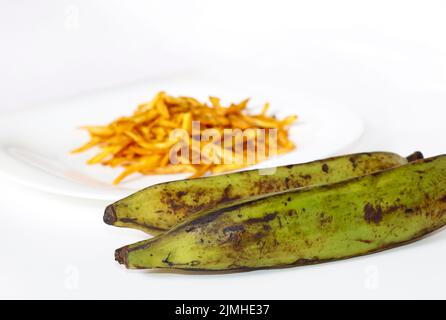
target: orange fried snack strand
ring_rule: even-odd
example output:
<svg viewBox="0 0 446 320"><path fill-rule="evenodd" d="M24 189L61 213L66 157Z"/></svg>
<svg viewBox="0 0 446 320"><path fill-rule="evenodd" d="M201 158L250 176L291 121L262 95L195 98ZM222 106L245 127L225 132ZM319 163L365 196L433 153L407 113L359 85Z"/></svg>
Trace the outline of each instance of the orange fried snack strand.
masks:
<svg viewBox="0 0 446 320"><path fill-rule="evenodd" d="M98 153L86 162L90 164L99 164L112 167L121 167L124 169L112 183L117 184L130 175L136 173L149 175L191 172L191 179L210 173L218 173L240 169L266 159L271 156L288 152L295 148L294 143L289 140L288 127L297 120L297 116L291 115L281 120L273 116L268 116L269 103L265 104L259 114L251 114L247 111L249 98L237 104L231 103L228 107L223 106L219 98L213 96L209 97L210 104L203 103L192 97L172 97L161 91L149 102L140 104L131 116L121 117L107 125L80 127L88 132L90 140L80 147L72 151L72 153L84 152L94 147L99 149ZM234 138L228 149L224 137L228 129L237 130L243 133L239 140ZM204 138L210 131L218 137L217 141ZM247 149L262 154L249 158ZM192 125L193 121L199 123L198 136ZM182 136L175 135L173 130L182 129ZM181 162L171 163L172 155ZM270 154L270 147L274 147L274 154ZM179 158L178 152L187 150L186 155L182 152ZM265 129L262 135L257 129ZM180 145L179 150L174 149L175 145ZM271 129L276 130L273 137ZM229 157L230 163L226 162Z"/></svg>

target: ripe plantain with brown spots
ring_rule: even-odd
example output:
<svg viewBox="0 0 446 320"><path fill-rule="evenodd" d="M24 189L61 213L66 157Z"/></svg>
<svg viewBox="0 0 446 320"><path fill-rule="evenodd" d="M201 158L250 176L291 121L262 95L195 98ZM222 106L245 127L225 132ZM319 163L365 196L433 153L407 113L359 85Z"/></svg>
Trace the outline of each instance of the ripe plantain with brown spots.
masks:
<svg viewBox="0 0 446 320"><path fill-rule="evenodd" d="M267 196L247 202L194 215L162 235L118 249L115 254L116 260L131 269L150 268L201 270L240 270L304 265L343 259L373 253L412 242L446 225L446 155L433 158L418 160L402 166L335 183L299 189Z"/></svg>
<svg viewBox="0 0 446 320"><path fill-rule="evenodd" d="M409 161L422 158L422 154L417 152L406 158L393 153L383 152L374 152L341 156L312 162L260 170L251 170L215 176L169 182L155 185L142 190L107 207L104 216L104 222L115 226L140 229L148 233L159 233L172 227L188 217L200 212L246 201L253 197L292 189L336 182L405 164Z"/></svg>

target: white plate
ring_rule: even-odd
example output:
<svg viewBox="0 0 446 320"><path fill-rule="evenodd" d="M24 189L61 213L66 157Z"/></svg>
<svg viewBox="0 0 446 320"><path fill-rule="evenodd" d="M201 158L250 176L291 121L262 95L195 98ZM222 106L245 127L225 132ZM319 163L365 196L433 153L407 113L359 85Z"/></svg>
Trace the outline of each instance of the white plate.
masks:
<svg viewBox="0 0 446 320"><path fill-rule="evenodd" d="M291 139L299 146L295 151L269 160L256 166L257 168L303 162L325 157L345 150L360 137L363 131L363 124L360 118L342 107L330 102L296 93L284 92L272 89L262 93L232 88L228 85L188 79L171 79L167 81L160 81L93 94L5 116L0 121L0 172L15 181L31 187L53 193L76 197L107 200L116 200L132 193L141 188L160 182L184 178L185 175L142 176L136 175L126 179L118 186L114 186L110 183L120 173L120 169L107 168L99 165L91 166L84 162L98 150L94 150L78 155L70 155L69 151L86 142L88 135L83 131L76 128L82 125L97 124L105 124L117 117L131 113L138 103L149 100L158 90L165 90L169 93L195 96L205 100L209 94L223 97L225 101L238 101L248 96L253 98L250 103L253 107L260 108L263 102L270 101L271 111L280 116L295 114L299 115L299 122L290 129Z"/></svg>

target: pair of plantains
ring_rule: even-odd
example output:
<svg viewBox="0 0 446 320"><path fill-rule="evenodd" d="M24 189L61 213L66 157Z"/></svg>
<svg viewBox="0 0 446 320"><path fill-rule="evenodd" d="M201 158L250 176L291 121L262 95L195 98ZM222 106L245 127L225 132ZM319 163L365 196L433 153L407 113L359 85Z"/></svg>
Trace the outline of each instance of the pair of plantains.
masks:
<svg viewBox="0 0 446 320"><path fill-rule="evenodd" d="M305 265L348 258L380 251L414 241L446 224L446 159L444 155L426 159L418 152L406 158L393 153L377 152L350 155L265 170L254 170L216 176L171 182L155 185L142 190L107 207L104 216L105 223L121 227L135 228L151 233L158 233L156 237L117 249L114 256L117 261L131 269L152 268L165 268L203 270L240 270Z"/></svg>

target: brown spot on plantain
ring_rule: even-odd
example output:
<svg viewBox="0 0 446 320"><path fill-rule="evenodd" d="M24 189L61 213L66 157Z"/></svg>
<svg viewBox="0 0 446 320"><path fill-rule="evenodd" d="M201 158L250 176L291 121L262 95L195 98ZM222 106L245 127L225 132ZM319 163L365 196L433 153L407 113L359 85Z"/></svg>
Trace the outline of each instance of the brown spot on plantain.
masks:
<svg viewBox="0 0 446 320"><path fill-rule="evenodd" d="M244 223L249 224L257 223L268 222L276 218L277 214L277 212L273 213L267 214L266 215L260 218L252 218L245 221L244 222Z"/></svg>
<svg viewBox="0 0 446 320"><path fill-rule="evenodd" d="M372 240L361 239L357 239L356 241L364 243L369 244L373 242Z"/></svg>
<svg viewBox="0 0 446 320"><path fill-rule="evenodd" d="M328 173L329 171L329 166L327 164L323 164L322 167L323 172Z"/></svg>
<svg viewBox="0 0 446 320"><path fill-rule="evenodd" d="M234 232L240 231L242 232L246 229L242 226L244 225L232 225L234 226L229 226L224 228L223 231L223 233Z"/></svg>
<svg viewBox="0 0 446 320"><path fill-rule="evenodd" d="M290 187L289 183L289 179L287 176L285 179L285 185L286 189L289 189Z"/></svg>
<svg viewBox="0 0 446 320"><path fill-rule="evenodd" d="M178 203L176 200L169 197L167 197L164 202L171 210L171 212L174 212L181 209L185 208L185 205L181 203Z"/></svg>
<svg viewBox="0 0 446 320"><path fill-rule="evenodd" d="M383 214L381 206L377 206L376 208L372 205L369 203L367 203L364 208L364 219L369 223L373 223L377 224L382 220L383 216Z"/></svg>
<svg viewBox="0 0 446 320"><path fill-rule="evenodd" d="M353 156L349 158L350 163L351 162L353 169L356 169L358 165L357 162L357 158Z"/></svg>
<svg viewBox="0 0 446 320"><path fill-rule="evenodd" d="M255 194L262 194L275 192L281 189L281 183L278 181L273 179L267 178L269 179L262 179L258 181L256 181L254 185L256 190ZM287 176L284 181L286 188L289 188L290 179Z"/></svg>
<svg viewBox="0 0 446 320"><path fill-rule="evenodd" d="M160 197L161 202L162 202L166 205L168 209L161 212L171 214L177 215L186 216L201 210L206 209L210 206L214 205L214 203L206 204L200 202L201 197L203 192L201 190L197 190L193 191L194 199L191 200L195 203L193 205L183 198L189 193L186 191L180 191L173 193L169 190L162 190Z"/></svg>
<svg viewBox="0 0 446 320"><path fill-rule="evenodd" d="M176 191L176 195L179 199L180 198L186 195L187 193L187 191L178 191L177 193Z"/></svg>
<svg viewBox="0 0 446 320"><path fill-rule="evenodd" d="M394 205L387 208L387 213L392 213L404 208L404 206L402 205Z"/></svg>
<svg viewBox="0 0 446 320"><path fill-rule="evenodd" d="M259 240L265 237L266 235L265 233L259 232L257 234L256 232L253 236L254 241L255 240Z"/></svg>
<svg viewBox="0 0 446 320"><path fill-rule="evenodd" d="M137 224L137 219L135 218L121 218L120 221L124 223L130 223Z"/></svg>
<svg viewBox="0 0 446 320"><path fill-rule="evenodd" d="M446 195L443 196L443 197L438 200L441 202L445 202L446 204Z"/></svg>
<svg viewBox="0 0 446 320"><path fill-rule="evenodd" d="M227 237L221 241L220 240L220 245L227 244L228 244L232 247L235 252L239 251L242 249L241 245L242 237L242 233L238 232L230 232L228 237Z"/></svg>
<svg viewBox="0 0 446 320"><path fill-rule="evenodd" d="M331 223L333 219L333 217L331 216L326 215L325 213L321 213L319 217L319 222L321 227L325 227L326 225Z"/></svg>
<svg viewBox="0 0 446 320"><path fill-rule="evenodd" d="M231 196L232 185L230 183L224 190L220 201L219 202L219 203L223 203L239 199L241 197L239 196Z"/></svg>

